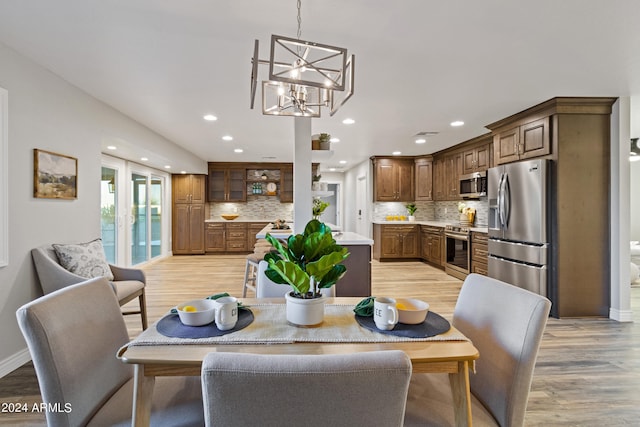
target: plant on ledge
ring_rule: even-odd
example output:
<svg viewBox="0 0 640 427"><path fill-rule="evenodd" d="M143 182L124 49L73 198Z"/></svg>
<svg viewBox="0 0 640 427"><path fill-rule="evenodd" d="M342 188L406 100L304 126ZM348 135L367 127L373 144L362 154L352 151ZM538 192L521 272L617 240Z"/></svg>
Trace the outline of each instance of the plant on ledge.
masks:
<svg viewBox="0 0 640 427"><path fill-rule="evenodd" d="M320 289L332 287L346 272L346 268L342 263L349 255L347 249L337 244L329 227L314 218L306 226L303 233L290 236L287 240L286 245L269 234L265 237L277 251L266 254L264 259L270 264L265 273L270 280L276 283L290 285L293 291L293 296L304 299L317 298L321 296Z"/></svg>
<svg viewBox="0 0 640 427"><path fill-rule="evenodd" d="M319 219L319 218L327 207L330 205L329 203L324 201L319 198L314 198L313 200L312 211L312 217L315 219Z"/></svg>
<svg viewBox="0 0 640 427"><path fill-rule="evenodd" d="M414 204L416 203L410 203L406 205L405 206L405 207L407 210L409 216L413 216L417 209L417 206Z"/></svg>

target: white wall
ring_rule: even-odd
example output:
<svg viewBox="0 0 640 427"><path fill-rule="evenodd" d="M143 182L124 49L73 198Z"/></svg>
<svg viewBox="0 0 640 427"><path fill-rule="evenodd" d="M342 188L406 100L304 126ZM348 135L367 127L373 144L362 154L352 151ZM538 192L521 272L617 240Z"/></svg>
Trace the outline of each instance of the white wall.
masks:
<svg viewBox="0 0 640 427"><path fill-rule="evenodd" d="M29 360L26 346L18 327L15 312L23 304L41 295L41 291L29 251L34 247L54 242L76 242L87 241L100 236L100 203L101 143L106 136L114 135L160 150L170 150L176 156L206 171L206 163L76 88L0 43L0 86L8 91L9 118L8 123L9 160L8 180L9 264L0 270L0 377ZM38 148L76 157L78 161L78 198L74 200L37 199L33 197L33 148Z"/></svg>
<svg viewBox="0 0 640 427"><path fill-rule="evenodd" d="M640 241L640 161L630 162L630 240ZM630 138L640 138L640 98L636 97L631 97L630 102Z"/></svg>
<svg viewBox="0 0 640 427"><path fill-rule="evenodd" d="M343 194L344 194L343 215L344 220L343 229L346 231L356 232L356 225L357 211L356 206L357 184L358 177L365 176L367 180L369 191L367 195L367 206L372 207L372 202L373 186L371 161L368 159L363 162L355 166L344 173L344 177ZM369 224L369 232L367 237L372 237L371 224L371 210L367 214L366 220Z"/></svg>

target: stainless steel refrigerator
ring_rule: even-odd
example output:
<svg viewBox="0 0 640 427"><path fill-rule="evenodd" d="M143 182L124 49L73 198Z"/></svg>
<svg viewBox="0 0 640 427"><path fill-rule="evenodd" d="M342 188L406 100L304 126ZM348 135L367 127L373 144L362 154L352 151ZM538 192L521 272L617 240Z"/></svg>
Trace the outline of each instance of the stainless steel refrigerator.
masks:
<svg viewBox="0 0 640 427"><path fill-rule="evenodd" d="M549 267L551 251L550 230L549 175L549 159L538 159L502 165L488 170L488 186L489 216L488 233L489 237L488 246L489 257L488 262L488 272L489 276L545 296L549 295Z"/></svg>

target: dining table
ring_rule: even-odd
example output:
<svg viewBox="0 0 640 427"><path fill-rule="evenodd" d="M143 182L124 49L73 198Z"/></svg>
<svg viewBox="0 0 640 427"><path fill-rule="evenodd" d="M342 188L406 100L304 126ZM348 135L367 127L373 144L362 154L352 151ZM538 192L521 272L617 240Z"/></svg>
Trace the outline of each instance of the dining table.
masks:
<svg viewBox="0 0 640 427"><path fill-rule="evenodd" d="M450 324L446 332L424 338L410 338L382 333L364 328L356 319L353 309L362 298L346 297L328 297L325 306L325 320L319 326L312 328L302 328L288 323L285 318L285 298L241 298L242 307L251 311L252 323L241 330L210 338L192 338L168 337L158 332L158 324L173 314L169 313L127 344L118 350L117 357L124 363L134 365L135 379L132 420L132 426L149 426L152 396L156 376L200 376L203 359L210 352L233 352L272 355L281 354L296 355L341 354L387 350L400 350L406 353L411 360L413 373L448 373L453 396L456 426L471 426L471 411L469 374L480 354L471 341Z"/></svg>

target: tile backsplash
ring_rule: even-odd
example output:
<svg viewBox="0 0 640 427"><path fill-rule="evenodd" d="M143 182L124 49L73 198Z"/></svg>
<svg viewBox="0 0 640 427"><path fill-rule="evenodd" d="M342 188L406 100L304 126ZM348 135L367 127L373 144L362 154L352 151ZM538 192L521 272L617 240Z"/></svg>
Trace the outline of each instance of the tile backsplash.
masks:
<svg viewBox="0 0 640 427"><path fill-rule="evenodd" d="M240 203L210 203L210 219L221 220L221 214L226 213L239 213L239 220L272 221L278 219L293 220L293 203L280 203L279 198L274 196L259 195L247 195L247 201Z"/></svg>
<svg viewBox="0 0 640 427"><path fill-rule="evenodd" d="M416 220L429 221L459 222L458 201L440 201L436 202L426 201L427 202L415 201L417 208L415 214ZM372 220L377 221L381 221L385 220L387 215L407 215L407 213L404 202L377 202L373 204ZM488 204L486 200L471 200L463 202L469 207L476 208L476 215L475 226L486 226L488 223Z"/></svg>

